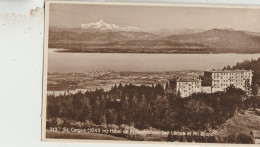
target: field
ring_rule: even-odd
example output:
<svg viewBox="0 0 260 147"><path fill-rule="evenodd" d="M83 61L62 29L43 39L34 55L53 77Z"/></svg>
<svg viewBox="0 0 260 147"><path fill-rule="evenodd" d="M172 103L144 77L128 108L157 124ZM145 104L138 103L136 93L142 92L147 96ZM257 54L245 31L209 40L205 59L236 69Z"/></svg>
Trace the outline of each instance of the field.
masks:
<svg viewBox="0 0 260 147"><path fill-rule="evenodd" d="M215 136L216 136L220 139L232 134L236 134L240 133L249 135L250 131L253 130L260 130L260 116L255 114L255 112L246 110L248 111L245 111L245 114L238 114L235 116L231 118L224 124L223 124L222 128L218 131L214 132Z"/></svg>

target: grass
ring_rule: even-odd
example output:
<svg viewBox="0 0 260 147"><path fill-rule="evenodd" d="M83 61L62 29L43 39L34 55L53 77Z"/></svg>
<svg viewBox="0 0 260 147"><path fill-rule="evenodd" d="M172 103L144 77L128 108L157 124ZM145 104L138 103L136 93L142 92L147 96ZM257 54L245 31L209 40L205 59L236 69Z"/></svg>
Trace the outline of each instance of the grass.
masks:
<svg viewBox="0 0 260 147"><path fill-rule="evenodd" d="M231 118L223 125L221 130L214 132L215 136L219 137L220 139L225 137L229 135L236 134L240 133L249 135L250 131L253 130L260 130L260 116L255 114L253 111L247 111L249 110L245 111L245 114L238 114Z"/></svg>
<svg viewBox="0 0 260 147"><path fill-rule="evenodd" d="M125 138L117 137L105 134L89 133L79 133L63 132L56 132L47 130L46 134L46 138L61 139L81 139L98 140L128 140Z"/></svg>

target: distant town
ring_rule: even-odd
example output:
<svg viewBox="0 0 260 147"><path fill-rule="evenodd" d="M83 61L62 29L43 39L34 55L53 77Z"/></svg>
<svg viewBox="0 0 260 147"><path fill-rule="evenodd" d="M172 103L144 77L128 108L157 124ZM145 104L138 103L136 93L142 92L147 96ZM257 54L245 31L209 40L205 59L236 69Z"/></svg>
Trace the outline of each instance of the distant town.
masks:
<svg viewBox="0 0 260 147"><path fill-rule="evenodd" d="M83 73L48 73L48 85L47 87L49 92L56 91L69 91L67 90L73 91L77 89L84 89L88 90L103 89L106 91L111 89L112 86L120 84L129 84L151 86L156 84L159 83L164 85L171 79L184 76L185 75L195 74L196 75L201 75L204 73L203 72L193 70L195 71L183 71L161 72L120 72L108 71L102 72L104 71L99 71Z"/></svg>

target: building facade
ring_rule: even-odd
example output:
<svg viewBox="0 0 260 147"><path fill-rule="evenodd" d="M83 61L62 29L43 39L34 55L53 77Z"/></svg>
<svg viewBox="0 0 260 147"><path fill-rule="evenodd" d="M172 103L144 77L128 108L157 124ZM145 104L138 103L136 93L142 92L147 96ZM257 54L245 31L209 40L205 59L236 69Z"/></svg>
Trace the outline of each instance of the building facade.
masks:
<svg viewBox="0 0 260 147"><path fill-rule="evenodd" d="M181 77L183 78L172 79L174 80L169 80L169 85L172 91L177 95L179 93L181 97L187 97L193 94L194 93L200 93L201 91L201 80L199 79L187 77Z"/></svg>
<svg viewBox="0 0 260 147"><path fill-rule="evenodd" d="M169 86L172 92L176 94L176 95L179 93L181 97L187 97L193 94L194 93L213 93L219 91L223 91L228 87L232 85L245 91L249 94L251 90L253 71L249 70L214 70L210 71L204 71L204 79L202 84L202 81L198 77L190 76L183 77L169 80Z"/></svg>
<svg viewBox="0 0 260 147"><path fill-rule="evenodd" d="M253 143L256 144L260 144L260 131L258 130L251 130L250 135L251 135L253 139Z"/></svg>
<svg viewBox="0 0 260 147"><path fill-rule="evenodd" d="M223 91L228 87L232 85L245 91L249 93L251 89L251 88L253 73L251 70L214 70L210 71L204 71L204 86L211 86L211 93L213 93L219 91Z"/></svg>

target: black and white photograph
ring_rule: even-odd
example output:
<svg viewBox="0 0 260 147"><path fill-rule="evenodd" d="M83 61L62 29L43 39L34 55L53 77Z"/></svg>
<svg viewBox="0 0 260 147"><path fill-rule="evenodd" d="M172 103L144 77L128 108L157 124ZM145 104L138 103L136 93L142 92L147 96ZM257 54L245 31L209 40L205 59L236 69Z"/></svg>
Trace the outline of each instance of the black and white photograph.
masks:
<svg viewBox="0 0 260 147"><path fill-rule="evenodd" d="M245 144L260 144L260 7L246 6L189 4L101 2L92 2L46 1L45 6L45 30L44 51L42 137L42 141L110 141L122 143L127 142L141 142L180 143Z"/></svg>

